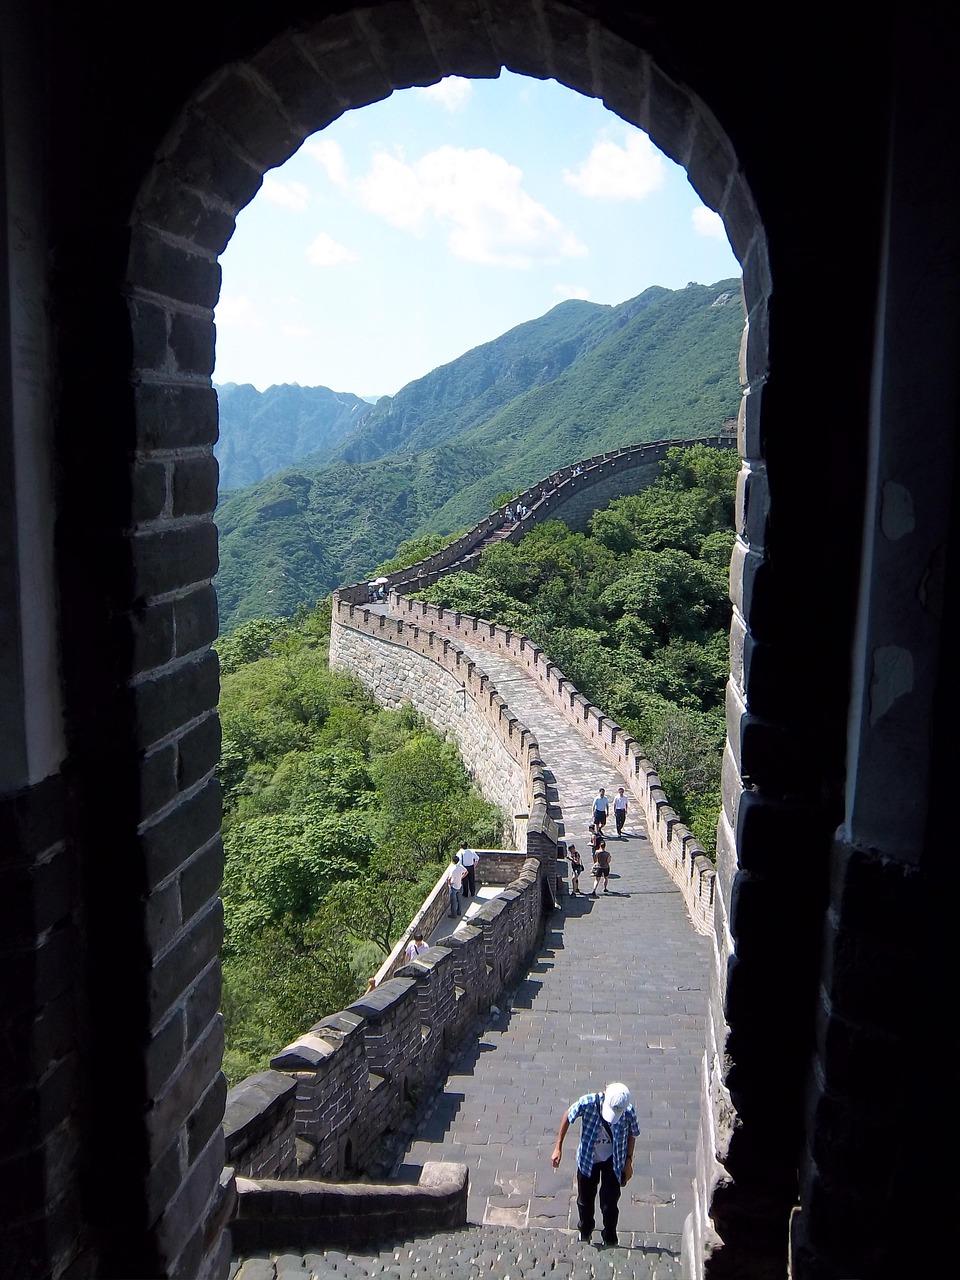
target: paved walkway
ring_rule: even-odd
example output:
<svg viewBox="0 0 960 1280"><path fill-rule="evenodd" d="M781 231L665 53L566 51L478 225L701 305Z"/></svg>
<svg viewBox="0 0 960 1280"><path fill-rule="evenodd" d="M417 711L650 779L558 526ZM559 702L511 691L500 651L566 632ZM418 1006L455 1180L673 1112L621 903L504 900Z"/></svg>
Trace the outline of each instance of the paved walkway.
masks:
<svg viewBox="0 0 960 1280"><path fill-rule="evenodd" d="M460 1277L591 1277L671 1280L678 1275L682 1224L691 1207L695 1149L699 1120L699 1084L705 1029L710 943L694 932L679 892L652 852L635 801L622 840L608 839L613 861L609 895L566 898L548 923L543 949L524 980L479 1041L463 1053L398 1168L397 1176L414 1180L425 1161L465 1162L470 1176L467 1231L389 1246L377 1254L329 1251L303 1257L249 1258L240 1280L270 1280L274 1277L368 1275ZM617 1078L630 1086L641 1129L634 1158L635 1176L621 1195L620 1248L600 1250L564 1233L576 1229L575 1162L579 1123L568 1135L560 1168L554 1171L549 1161L563 1109L574 1099ZM507 660L470 649L522 720L535 732L554 784L553 810L565 839L577 843L588 867L587 828L599 785L613 796L622 780L548 703L533 680Z"/></svg>
<svg viewBox="0 0 960 1280"><path fill-rule="evenodd" d="M683 1219L691 1208L708 978L709 943L693 931L679 892L653 855L635 802L622 840L608 839L613 858L609 895L566 899L547 927L545 947L499 1020L492 1021L482 1040L465 1053L404 1160L401 1177L428 1160L464 1161L470 1170L469 1220L490 1225L575 1228L575 1132L568 1137L559 1171L549 1162L563 1108L580 1094L601 1088L610 1079L623 1079L632 1090L641 1128L635 1156L635 1176L621 1198L621 1238L679 1252ZM507 660L470 648L468 654L487 670L516 713L534 730L556 786L554 813L566 838L585 852L593 798L601 785L612 795L622 780L548 703L533 680Z"/></svg>

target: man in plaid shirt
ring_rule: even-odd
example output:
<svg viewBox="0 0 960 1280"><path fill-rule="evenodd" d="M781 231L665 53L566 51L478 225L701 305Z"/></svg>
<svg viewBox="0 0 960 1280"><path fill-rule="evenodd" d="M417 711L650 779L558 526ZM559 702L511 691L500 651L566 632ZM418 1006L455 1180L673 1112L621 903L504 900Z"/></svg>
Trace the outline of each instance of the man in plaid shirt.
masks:
<svg viewBox="0 0 960 1280"><path fill-rule="evenodd" d="M598 1187L603 1226L602 1237L605 1244L616 1246L620 1191L633 1175L632 1158L639 1127L629 1090L622 1082L611 1082L604 1092L583 1095L571 1106L562 1119L552 1159L553 1168L559 1167L564 1139L571 1124L582 1117L581 1134L577 1157L577 1172L579 1227L581 1241L590 1241L595 1224L595 1205Z"/></svg>

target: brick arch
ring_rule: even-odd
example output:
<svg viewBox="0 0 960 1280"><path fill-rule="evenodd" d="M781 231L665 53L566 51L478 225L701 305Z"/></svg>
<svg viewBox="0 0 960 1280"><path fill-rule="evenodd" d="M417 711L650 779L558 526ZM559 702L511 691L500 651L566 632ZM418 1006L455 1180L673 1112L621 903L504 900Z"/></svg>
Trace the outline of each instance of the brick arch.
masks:
<svg viewBox="0 0 960 1280"><path fill-rule="evenodd" d="M767 369L767 312L771 288L764 231L732 145L705 103L635 44L569 6L531 1L490 9L466 24L460 5L402 0L303 25L216 72L196 93L168 133L134 207L125 288L131 327L137 450L127 537L136 594L130 686L136 720L143 818L138 832L148 894L144 928L152 955L147 1004L151 1043L171 1042L173 1024L206 1017L200 1028L178 1032L181 1060L194 1062L193 1107L180 1116L179 1187L212 1177L217 1149L194 1142L199 1117L215 1113L218 1084L210 989L216 966L219 802L212 771L217 755L214 598L216 467L212 452L217 426L216 397L210 384L215 344L213 312L220 286L218 259L233 231L237 213L255 196L265 171L284 162L306 138L345 112L387 97L394 89L433 83L444 75L495 76L501 68L558 81L605 104L625 120L646 130L659 148L685 168L703 201L720 213L743 269L747 322L742 353L740 532L733 568L734 654L721 857L729 908L738 860L736 835L750 719L747 713L755 581L760 577L767 506L758 404ZM724 908L718 914L718 996L711 1028L705 1091L715 1102L705 1137L696 1251L699 1266L720 1243L706 1217L722 1210L724 1246L736 1254L743 1210L735 1179L715 1161L719 1154L748 1188L772 1158L769 1142L751 1152L750 1124L729 1105L730 1029L725 1010L737 988L734 930ZM155 1248L173 1270L198 1246L185 1227L171 1228L180 1192L174 1190L156 1223ZM783 1251L796 1154L787 1143L779 1158L779 1193L761 1207L774 1226L771 1249ZM229 1198L212 1193L211 1221L225 1213ZM749 906L741 902L736 928L750 934ZM210 1236L204 1246L210 1259L217 1246ZM156 1113L160 1094L147 1102Z"/></svg>

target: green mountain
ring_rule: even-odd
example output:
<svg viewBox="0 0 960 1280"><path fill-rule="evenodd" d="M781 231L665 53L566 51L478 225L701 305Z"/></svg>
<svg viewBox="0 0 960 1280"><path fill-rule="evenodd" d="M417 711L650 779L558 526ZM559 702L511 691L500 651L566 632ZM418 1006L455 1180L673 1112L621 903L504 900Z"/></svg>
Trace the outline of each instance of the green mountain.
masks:
<svg viewBox="0 0 960 1280"><path fill-rule="evenodd" d="M570 301L422 378L371 408L331 461L315 458L224 500L218 510L222 566L217 581L224 630L258 614L290 613L301 600L310 603L340 583L360 579L406 537L432 531L444 533L471 525L489 511L499 493L524 487L570 461L628 444L664 438L687 439L714 434L737 412L739 397L737 358L743 322L738 279L710 286L690 285L678 292L655 287L616 307Z"/></svg>
<svg viewBox="0 0 960 1280"><path fill-rule="evenodd" d="M370 404L356 395L334 392L324 387L304 387L294 384L272 386L262 393L251 385L230 383L217 387L221 433L214 451L219 461L221 489L228 490L244 488L311 455L317 460L320 453L330 451L355 430L361 418L371 410Z"/></svg>

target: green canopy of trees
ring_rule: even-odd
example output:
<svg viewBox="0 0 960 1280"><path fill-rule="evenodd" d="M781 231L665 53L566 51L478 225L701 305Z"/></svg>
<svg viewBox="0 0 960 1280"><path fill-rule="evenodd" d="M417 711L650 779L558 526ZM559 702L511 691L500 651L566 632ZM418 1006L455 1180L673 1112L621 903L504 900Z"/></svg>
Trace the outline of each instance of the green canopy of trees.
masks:
<svg viewBox="0 0 960 1280"><path fill-rule="evenodd" d="M501 838L502 814L477 794L453 746L430 729L409 705L394 712L377 707L357 681L327 667L330 608L328 602L291 620L254 619L217 642L223 676L220 707L224 743L219 772L224 796L225 920L223 1009L227 1042L224 1068L232 1083L265 1066L268 1058L317 1020L358 996L439 876L451 850L463 843L494 846Z"/></svg>

